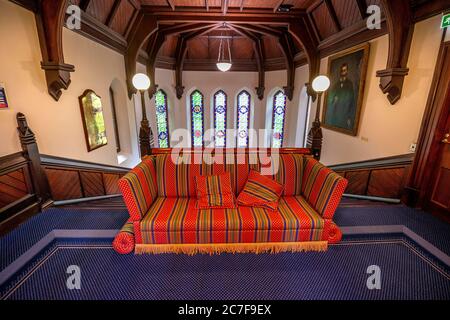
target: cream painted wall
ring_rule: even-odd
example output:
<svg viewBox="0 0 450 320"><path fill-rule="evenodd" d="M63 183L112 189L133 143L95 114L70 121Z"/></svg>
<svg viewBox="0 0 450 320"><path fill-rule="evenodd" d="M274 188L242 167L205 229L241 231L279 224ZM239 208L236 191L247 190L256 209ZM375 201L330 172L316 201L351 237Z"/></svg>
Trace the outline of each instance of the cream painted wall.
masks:
<svg viewBox="0 0 450 320"><path fill-rule="evenodd" d="M379 80L376 76L376 71L384 69L386 65L389 44L387 35L371 41L370 55L359 131L356 137L347 135L323 128L324 142L321 161L328 165L359 161L390 156L405 154L410 152L409 148L411 143L416 143L433 75L442 36L442 32L440 28L440 16L436 16L416 24L408 64L410 71L405 80L401 99L393 107L379 88ZM327 73L328 58L321 60L321 73ZM314 118L315 106L310 117L311 123Z"/></svg>
<svg viewBox="0 0 450 320"><path fill-rule="evenodd" d="M0 1L0 37L4 49L0 51L0 82L5 84L10 109L0 111L0 156L16 152L21 150L17 134L15 117L18 112L23 112L27 117L30 126L35 133L41 153L112 165L118 165L109 92L109 86L113 83L117 92L118 108L123 108L127 111L120 114L121 121L129 122L123 137L128 140L122 142L126 147L122 155L128 159L120 165L129 167L135 165L139 158L137 145L133 104L126 96L125 74L123 56L67 29L63 33L63 42L66 62L75 65L76 71L71 76L72 82L68 90L63 92L59 102L55 102L47 92L44 72L40 69L41 55L34 17L33 13L7 1ZM91 152L87 152L78 98L86 89L93 89L102 99L109 145Z"/></svg>

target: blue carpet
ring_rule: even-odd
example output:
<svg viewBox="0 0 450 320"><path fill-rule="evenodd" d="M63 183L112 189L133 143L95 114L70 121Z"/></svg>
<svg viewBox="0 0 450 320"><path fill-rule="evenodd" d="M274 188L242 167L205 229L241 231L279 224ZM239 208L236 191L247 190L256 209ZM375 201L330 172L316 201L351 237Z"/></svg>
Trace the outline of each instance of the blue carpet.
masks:
<svg viewBox="0 0 450 320"><path fill-rule="evenodd" d="M117 230L121 228L128 218L128 212L125 210L88 210L66 209L51 208L31 218L14 230L6 235L0 238L0 270L2 270L30 248L50 232L56 229L69 229L79 230L88 229Z"/></svg>
<svg viewBox="0 0 450 320"><path fill-rule="evenodd" d="M388 225L404 225L448 255L450 255L450 225L426 212L404 206L395 206L353 207L339 207L334 217L334 220L338 226L344 227L347 226L365 226Z"/></svg>
<svg viewBox="0 0 450 320"><path fill-rule="evenodd" d="M167 254L163 255L123 256L117 255L107 242L81 242L57 241L50 246L18 277L1 289L0 297L13 300L26 299L71 299L75 300L94 299L114 299L125 300L145 299L234 300L247 299L262 300L267 299L280 300L339 299L369 299L373 300L392 299L450 299L450 276L448 272L432 262L405 239L399 237L389 240L348 240L338 245L331 246L326 253L287 253L274 255L264 254L259 255L249 254L211 256L203 255L192 256ZM66 285L67 275L66 270L69 265L78 265L81 269L81 290L67 290ZM381 269L381 290L369 290L366 286L367 276L366 271L369 265L378 265Z"/></svg>

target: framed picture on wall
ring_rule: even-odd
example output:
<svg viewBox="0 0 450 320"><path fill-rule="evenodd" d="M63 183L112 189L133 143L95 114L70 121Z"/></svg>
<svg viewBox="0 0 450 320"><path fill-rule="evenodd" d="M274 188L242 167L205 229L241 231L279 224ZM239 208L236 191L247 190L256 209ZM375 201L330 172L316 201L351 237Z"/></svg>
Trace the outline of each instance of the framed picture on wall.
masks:
<svg viewBox="0 0 450 320"><path fill-rule="evenodd" d="M6 95L6 91L4 86L1 82L0 85L0 109L4 109L8 108L8 104Z"/></svg>
<svg viewBox="0 0 450 320"><path fill-rule="evenodd" d="M107 139L101 99L94 91L90 90L86 90L79 98L81 112L85 136L88 152L90 152L103 146L107 145Z"/></svg>
<svg viewBox="0 0 450 320"><path fill-rule="evenodd" d="M370 45L369 43L356 47L333 56L329 58L328 67L328 75L331 82L330 89L326 92L324 104L324 109L322 117L322 124L325 128L353 136L356 136L358 132L361 110L362 106L367 68L370 50Z"/></svg>

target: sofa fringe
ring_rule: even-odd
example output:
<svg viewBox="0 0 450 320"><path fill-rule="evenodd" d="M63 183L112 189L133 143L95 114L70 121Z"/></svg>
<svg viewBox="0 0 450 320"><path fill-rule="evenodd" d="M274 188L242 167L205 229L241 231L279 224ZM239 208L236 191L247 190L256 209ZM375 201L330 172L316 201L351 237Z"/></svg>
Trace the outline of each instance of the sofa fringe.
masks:
<svg viewBox="0 0 450 320"><path fill-rule="evenodd" d="M169 253L193 255L200 254L218 255L222 253L253 253L257 254L268 253L274 254L284 252L295 252L318 251L326 251L328 247L328 241L313 241L311 242L301 242L260 243L237 243L215 244L136 244L135 250L135 254L160 254Z"/></svg>

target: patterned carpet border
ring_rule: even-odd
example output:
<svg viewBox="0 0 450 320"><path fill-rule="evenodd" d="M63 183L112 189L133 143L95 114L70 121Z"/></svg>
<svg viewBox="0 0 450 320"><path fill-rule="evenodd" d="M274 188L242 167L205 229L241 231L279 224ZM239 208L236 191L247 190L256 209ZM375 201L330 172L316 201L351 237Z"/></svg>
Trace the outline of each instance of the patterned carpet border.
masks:
<svg viewBox="0 0 450 320"><path fill-rule="evenodd" d="M308 287L295 293L291 287L285 293L278 293L272 286L276 283L269 280L267 287L256 281L260 289L264 288L266 292L260 294L263 299L285 300L300 299L336 299L340 300L381 299L450 299L450 270L409 239L402 236L388 238L381 236L359 236L352 235L340 244L330 245L330 253L311 253L268 255L254 255L246 254L197 257L174 255L119 256L113 252L110 242L106 240L68 239L55 240L50 244L12 280L0 290L0 299L51 299L99 300L108 299L176 299L187 300L210 299L258 299L258 296L233 293L221 293L215 298L216 292L202 292L198 277L203 277L202 269L206 268L205 275L212 282L215 277L209 278L207 274L220 272L205 266L205 261L214 262L212 268L222 265L224 273L234 275L237 279L218 280L219 284L232 288L239 287L239 277L246 277L246 263L235 263L238 261L264 265L263 261L275 260L274 264L283 266L281 262L285 262L286 271L274 269L274 273L286 275L280 281L289 287L289 275L293 277L293 282L305 283ZM150 272L155 271L151 268L159 264L168 270L160 270L146 283L140 283L139 286L154 285L160 289L154 291L148 288L132 288L140 276L146 279L145 274L138 273L137 278L116 274L95 277L95 290L89 286L82 294L62 290L59 286L63 284L53 271L58 270L58 260L63 259L62 265L66 265L76 257L91 265L91 270L95 270L91 260L85 259L91 255L102 256L110 259L109 263L120 269L124 265L138 268L148 264L149 260L156 260L153 265L149 263ZM382 270L390 274L383 276L383 282L393 282L386 291L377 293L368 293L366 289L345 282L350 281L345 275L346 271L354 275L352 268L360 268L359 261L345 267L344 271L338 267L349 264L341 259L342 252L341 248L345 248L345 252L354 252L350 255L361 255L361 249L365 258L371 252L385 265ZM320 275L331 281L330 292L325 294L319 288L325 284L307 281L309 271L302 267L316 265L317 260L328 261L329 266L337 265L336 275L328 268L326 274ZM191 271L189 280L184 278L191 268L185 269L187 259L199 267L199 273ZM192 288L187 291L173 284L179 281L188 281ZM408 271L399 270L390 266L398 266L403 264L410 267ZM418 293L412 293L410 286L426 285L420 288ZM295 269L297 265L294 261L304 264L291 273L290 266ZM165 279L159 279L158 274L167 272ZM116 278L117 286L106 280ZM103 250L103 252L86 252L85 250ZM400 257L397 263L393 262L400 252ZM118 271L113 267L105 273ZM49 293L49 288L55 288L55 293ZM45 278L50 283L39 283ZM395 259L389 255L395 253ZM412 273L404 276L403 272ZM131 287L127 287L129 280ZM402 277L403 281L396 278ZM342 292L336 289L341 288Z"/></svg>

